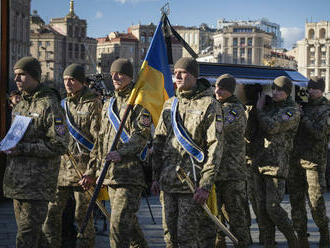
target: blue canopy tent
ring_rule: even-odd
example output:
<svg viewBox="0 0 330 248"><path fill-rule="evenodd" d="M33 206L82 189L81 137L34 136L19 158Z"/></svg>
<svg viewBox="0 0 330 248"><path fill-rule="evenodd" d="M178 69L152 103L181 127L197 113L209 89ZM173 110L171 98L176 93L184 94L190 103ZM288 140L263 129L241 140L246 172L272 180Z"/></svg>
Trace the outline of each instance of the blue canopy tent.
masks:
<svg viewBox="0 0 330 248"><path fill-rule="evenodd" d="M281 76L286 76L292 80L293 84L298 85L296 86L307 87L308 79L298 72L292 69L275 67L259 66L252 65L232 64L221 64L213 63L199 62L200 76L208 79L212 83L216 82L217 77L223 74L228 73L236 78L237 83L244 84L254 84L258 83L262 85L271 84L276 77Z"/></svg>

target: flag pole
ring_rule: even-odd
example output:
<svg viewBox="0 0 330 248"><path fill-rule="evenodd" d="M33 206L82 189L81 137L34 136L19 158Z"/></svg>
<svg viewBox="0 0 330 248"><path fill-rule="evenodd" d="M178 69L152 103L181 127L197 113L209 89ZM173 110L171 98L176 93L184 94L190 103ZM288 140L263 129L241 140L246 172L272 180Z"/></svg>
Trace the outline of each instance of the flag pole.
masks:
<svg viewBox="0 0 330 248"><path fill-rule="evenodd" d="M108 170L109 167L111 163L111 161L106 161L100 175L92 197L89 203L85 218L80 229L78 234L78 238L83 238L83 234L87 226L88 221L94 208L97 198ZM128 104L125 111L121 121L120 125L113 142L110 149L110 152L115 150L118 143L126 121L128 117L129 112L133 109L133 105L132 104Z"/></svg>

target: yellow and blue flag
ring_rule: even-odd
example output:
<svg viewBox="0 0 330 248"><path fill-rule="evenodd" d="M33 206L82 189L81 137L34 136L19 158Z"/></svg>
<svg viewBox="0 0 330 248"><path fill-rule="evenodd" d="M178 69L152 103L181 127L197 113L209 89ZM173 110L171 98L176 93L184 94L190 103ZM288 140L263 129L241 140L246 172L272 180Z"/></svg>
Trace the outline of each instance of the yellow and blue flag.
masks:
<svg viewBox="0 0 330 248"><path fill-rule="evenodd" d="M128 101L128 103L133 105L137 104L141 105L150 112L155 126L157 125L162 108L165 101L174 95L174 90L170 68L168 62L168 57L162 30L163 21L160 21L159 25L158 25L150 45L145 59L140 70L137 81Z"/></svg>

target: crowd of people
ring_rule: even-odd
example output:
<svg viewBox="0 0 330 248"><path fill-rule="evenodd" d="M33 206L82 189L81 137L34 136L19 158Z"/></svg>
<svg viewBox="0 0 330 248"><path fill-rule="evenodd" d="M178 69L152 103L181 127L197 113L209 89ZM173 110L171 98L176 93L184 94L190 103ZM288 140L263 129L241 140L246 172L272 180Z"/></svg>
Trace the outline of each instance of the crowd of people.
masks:
<svg viewBox="0 0 330 248"><path fill-rule="evenodd" d="M250 232L251 218L249 202L255 213L259 229L259 243L268 248L276 247L275 232L277 227L284 235L290 248L309 248L307 228L306 198L320 234L319 247L329 248L329 230L325 202L323 195L326 189L326 170L328 141L330 130L330 104L323 94L325 90L324 78L310 77L307 88L309 97L306 103L297 104L292 96L293 83L287 76L276 77L269 92L259 84L244 84L245 104L236 94L236 79L230 74L219 75L213 88L207 79L199 77L199 67L196 59L185 57L179 59L174 66L174 73L176 93L164 103L157 125L153 125L153 120L149 111L140 105L135 105L129 113L117 146L111 149L122 118L126 113L128 99L133 89L133 66L129 60L120 58L112 63L110 71L115 93L103 103L98 94L87 86L84 66L72 63L64 70L63 79L67 96L62 100L58 93L40 82L41 70L39 61L32 57L23 57L14 66L15 79L18 90L10 95L13 102L12 118L21 115L33 119L18 144L5 152L9 156L4 178L4 195L13 200L17 229L16 248L61 247L62 237L62 215L68 199L73 196L75 200L75 221L80 231L92 196L88 193L98 180L105 162L111 162L103 183L109 194L111 210L109 239L111 248L126 248L131 247L148 248L148 244L140 227L136 214L139 208L142 194L146 187L145 170L143 163L146 147L152 145L147 153L151 162L152 178L151 191L160 197L164 236L166 248L195 248L226 247L225 235L205 212L203 206L216 198L216 216L238 240L234 247L248 247L253 243ZM77 236L77 247L95 247L95 230L92 216L88 221L85 232ZM182 169L194 183L193 192L177 175L178 168ZM286 189L290 198L292 220L281 206Z"/></svg>

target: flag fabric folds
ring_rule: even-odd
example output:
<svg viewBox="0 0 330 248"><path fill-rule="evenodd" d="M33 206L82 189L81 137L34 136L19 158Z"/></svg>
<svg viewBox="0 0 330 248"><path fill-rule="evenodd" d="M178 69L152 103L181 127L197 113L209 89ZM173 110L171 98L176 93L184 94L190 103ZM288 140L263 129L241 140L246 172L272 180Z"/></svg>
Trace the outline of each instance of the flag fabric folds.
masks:
<svg viewBox="0 0 330 248"><path fill-rule="evenodd" d="M128 103L133 105L137 104L141 105L150 112L155 126L157 125L162 108L165 101L174 95L174 90L170 68L168 62L168 58L164 39L162 31L162 22L161 20L155 32L147 53L146 57L141 67L136 84L135 85L129 98Z"/></svg>

